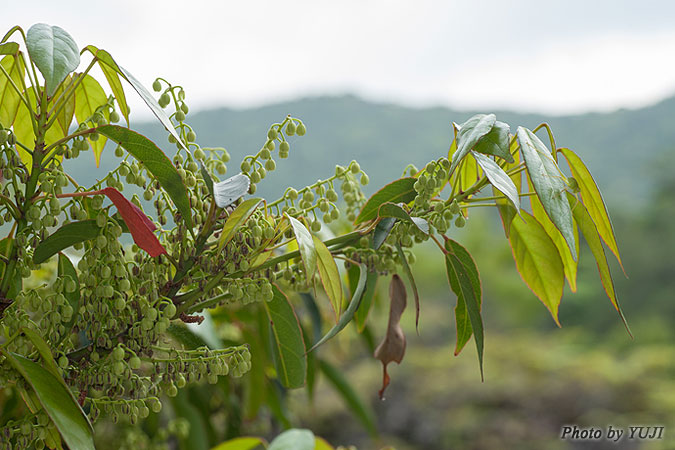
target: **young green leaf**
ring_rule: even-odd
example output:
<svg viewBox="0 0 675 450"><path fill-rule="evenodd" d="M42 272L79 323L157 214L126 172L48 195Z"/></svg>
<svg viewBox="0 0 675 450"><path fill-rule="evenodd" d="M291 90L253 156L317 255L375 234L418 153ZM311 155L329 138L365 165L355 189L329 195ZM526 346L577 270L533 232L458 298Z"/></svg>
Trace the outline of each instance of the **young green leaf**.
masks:
<svg viewBox="0 0 675 450"><path fill-rule="evenodd" d="M219 241L219 248L222 249L234 236L237 229L245 223L262 200L261 198L251 198L240 203L230 215L223 226L223 227Z"/></svg>
<svg viewBox="0 0 675 450"><path fill-rule="evenodd" d="M319 365L321 371L328 381L342 397L347 405L372 436L377 435L377 431L373 412L354 390L348 381L338 369L320 358Z"/></svg>
<svg viewBox="0 0 675 450"><path fill-rule="evenodd" d="M527 171L537 194L548 216L562 234L573 256L576 247L573 230L571 209L565 194L566 184L562 174L550 152L537 136L526 128L518 127L517 137L523 157L527 167Z"/></svg>
<svg viewBox="0 0 675 450"><path fill-rule="evenodd" d="M483 136L473 148L474 151L484 154L500 157L510 163L514 163L514 159L510 152L509 143L509 134L510 128L508 124L496 120L493 128L484 136Z"/></svg>
<svg viewBox="0 0 675 450"><path fill-rule="evenodd" d="M623 313L616 294L613 281L602 243L600 239L600 234L587 208L572 195L568 193L569 202L573 205L573 212L574 218L580 229L596 261L600 277L604 290L618 313L628 333L633 337Z"/></svg>
<svg viewBox="0 0 675 450"><path fill-rule="evenodd" d="M71 319L66 324L64 322L65 332L61 334L61 341L68 336L78 318L80 305L80 287L77 273L70 259L64 253L59 253L58 262L58 277L66 283L66 288L63 294L73 311ZM68 289L69 285L74 286L74 289Z"/></svg>
<svg viewBox="0 0 675 450"><path fill-rule="evenodd" d="M483 114L477 114L469 119L461 125L456 137L457 143L457 149L452 156L452 162L448 173L452 174L462 160L473 148L481 138L488 134L495 124L496 120L496 116L492 114L487 115Z"/></svg>
<svg viewBox="0 0 675 450"><path fill-rule="evenodd" d="M22 59L11 55L3 57L0 63L11 78L12 82L4 75L4 72L0 73L0 122L6 127L12 126L16 117L18 108L21 101L19 93L14 90L12 83L17 86L21 86L21 81L24 77L24 65Z"/></svg>
<svg viewBox="0 0 675 450"><path fill-rule="evenodd" d="M559 150L566 159L571 171L579 186L581 197L586 208L595 225L600 236L614 254L623 269L617 244L612 224L608 212L601 194L590 172L580 158L571 150L564 148Z"/></svg>
<svg viewBox="0 0 675 450"><path fill-rule="evenodd" d="M97 128L97 131L120 145L144 165L147 169L157 180L173 201L188 227L192 228L193 224L187 190L177 170L168 157L150 140L144 136L130 129L116 125L105 125Z"/></svg>
<svg viewBox="0 0 675 450"><path fill-rule="evenodd" d="M91 118L99 107L106 104L108 99L103 89L100 85L97 80L87 73L75 89L75 115L78 122L82 123ZM97 168L100 163L100 158L106 142L106 138L100 138L97 140L88 139L89 143L93 151L95 158ZM108 114L107 109L102 112L106 118L108 118Z"/></svg>
<svg viewBox="0 0 675 450"><path fill-rule="evenodd" d="M411 217L405 210L402 203L396 204L389 202L381 204L378 210L378 217L383 218L394 218L409 222L416 226L421 231L427 236L429 233L429 224L425 219L418 217Z"/></svg>
<svg viewBox="0 0 675 450"><path fill-rule="evenodd" d="M96 238L100 233L101 229L96 225L96 220L92 219L65 224L38 244L34 251L33 260L36 264L40 264L59 252L75 244Z"/></svg>
<svg viewBox="0 0 675 450"><path fill-rule="evenodd" d="M406 275L412 287L415 301L416 318L415 322L416 328L417 333L419 334L419 326L420 306L420 302L418 290L411 270L409 266L406 258L400 243L396 244L397 251Z"/></svg>
<svg viewBox="0 0 675 450"><path fill-rule="evenodd" d="M262 303L269 319L273 343L274 362L278 377L284 387L291 389L301 387L306 383L307 357L305 353L305 347L301 329L296 314L286 296L279 290L277 286L273 284L273 300Z"/></svg>
<svg viewBox="0 0 675 450"><path fill-rule="evenodd" d="M9 352L3 351L6 360L18 371L31 387L40 403L56 427L70 449L94 450L93 433L91 426L86 416L68 389L53 374L36 363L20 355Z"/></svg>
<svg viewBox="0 0 675 450"><path fill-rule="evenodd" d="M267 444L265 440L261 438L255 437L241 437L232 439L222 443L212 448L211 450L256 450L260 448L266 448Z"/></svg>
<svg viewBox="0 0 675 450"><path fill-rule="evenodd" d="M416 193L413 187L416 180L413 176L396 180L386 185L371 196L361 210L353 224L356 225L376 218L380 205L387 202L396 203L408 203L415 199Z"/></svg>
<svg viewBox="0 0 675 450"><path fill-rule="evenodd" d="M390 382L390 378L387 372L387 366L392 361L400 364L404 356L406 347L406 339L400 324L401 317L407 305L407 295L405 285L397 274L393 274L389 288L390 306L389 319L385 336L374 352L374 357L382 362L383 366L383 380L382 387L379 392L380 399L383 399L384 392Z"/></svg>
<svg viewBox="0 0 675 450"><path fill-rule="evenodd" d="M446 258L446 271L452 290L456 293L457 299L457 304L455 308L456 329L457 339L454 355L457 356L473 334L473 330L467 308L467 303L458 278L454 269L447 265L451 263ZM454 253L462 264L471 282L475 299L477 299L479 312L482 306L482 290L479 273L476 265L473 259L467 250L454 240L445 237L445 247L447 251Z"/></svg>
<svg viewBox="0 0 675 450"><path fill-rule="evenodd" d="M310 430L304 429L291 429L285 431L275 438L269 445L268 450L314 450L315 446L315 439L314 435Z"/></svg>
<svg viewBox="0 0 675 450"><path fill-rule="evenodd" d="M80 62L80 58L77 45L71 36L64 30L57 26L50 26L43 23L32 25L26 33L26 45L31 59L44 77L47 89L47 94L51 97L57 87L66 76L77 68Z"/></svg>
<svg viewBox="0 0 675 450"><path fill-rule="evenodd" d="M119 109L126 121L127 125L129 125L129 108L126 100L126 96L119 77L120 70L113 58L108 52L102 49L99 49L92 45L88 45L85 49L89 51L98 60L98 64L104 75L118 104Z"/></svg>
<svg viewBox="0 0 675 450"><path fill-rule="evenodd" d="M68 133L69 133L75 111L76 99L74 95L70 95L66 100L59 100L63 106L60 112L57 116L57 123L64 137ZM76 81L78 77L74 77L69 74L58 87L54 95L54 99L58 99L63 93L72 88L72 83Z"/></svg>
<svg viewBox="0 0 675 450"><path fill-rule="evenodd" d="M327 247L317 236L312 236L317 258L317 266L322 284L329 299L335 315L336 324L341 313L342 301L342 285L338 269L334 259Z"/></svg>
<svg viewBox="0 0 675 450"><path fill-rule="evenodd" d="M329 340L340 332L353 319L355 312L359 307L362 300L365 289L367 278L367 267L363 264L359 264L360 274L358 283L351 300L347 308L336 325L331 328L325 335L308 350L309 353L314 350Z"/></svg>
<svg viewBox="0 0 675 450"><path fill-rule="evenodd" d="M288 215L286 215L290 223L297 241L298 247L304 267L307 280L312 280L316 270L317 264L317 253L312 235L302 223L296 219Z"/></svg>
<svg viewBox="0 0 675 450"><path fill-rule="evenodd" d="M19 44L15 42L5 42L1 44L0 45L0 55L12 55L16 54L19 50Z"/></svg>
<svg viewBox="0 0 675 450"><path fill-rule="evenodd" d="M513 204L518 212L520 209L520 203L518 190L513 182L506 172L494 161L488 157L474 151L472 151L472 154L492 185L505 195Z"/></svg>
<svg viewBox="0 0 675 450"><path fill-rule="evenodd" d="M556 246L539 222L531 215L521 210L521 218L515 218L511 226L510 243L517 268L522 278L527 285L549 310L556 324L560 326L558 318L558 310L563 291L564 279L564 272L563 265Z"/></svg>

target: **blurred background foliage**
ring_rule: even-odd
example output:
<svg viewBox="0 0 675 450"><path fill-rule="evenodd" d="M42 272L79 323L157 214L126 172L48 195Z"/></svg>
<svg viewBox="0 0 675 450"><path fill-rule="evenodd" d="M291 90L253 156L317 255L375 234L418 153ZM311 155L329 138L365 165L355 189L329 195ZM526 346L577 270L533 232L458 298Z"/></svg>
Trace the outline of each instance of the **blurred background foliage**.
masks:
<svg viewBox="0 0 675 450"><path fill-rule="evenodd" d="M453 314L456 298L448 289L441 253L429 246L420 248L413 269L423 299L419 337L414 333L414 313L408 309L402 323L409 343L402 365L388 368L392 379L385 402L376 398L381 380L381 364L372 358L372 344L351 326L318 353L337 366L375 414L379 436L373 437L335 391L322 378L311 401L304 390L289 392L286 415L294 425L308 427L334 445L356 445L363 450L391 445L398 449L675 449L675 268L672 255L675 250L675 178L674 174L675 98L644 109L555 117L497 112L498 120L533 127L546 120L552 127L559 147L570 147L586 161L608 203L628 278L624 278L617 264L613 268L618 295L636 339L631 340L602 289L590 252L582 250L577 294L565 293L560 310L562 329L556 327L545 308L523 284L515 267L496 212L473 211L466 228L449 233L473 254L481 274L484 291L484 320L486 325L485 382L481 384L477 360L471 349L453 357L455 335ZM421 167L430 159L446 154L452 135L451 121L461 123L473 114L440 108L412 109L393 105L373 104L349 96L313 98L246 110L219 109L191 114L190 120L203 146L226 146L235 162L261 145L269 124L290 113L306 121L308 135L294 146L290 158L279 165L277 172L260 185L259 193L271 198L290 182L297 188L332 174L334 163L344 164L356 158L371 178L370 191L401 175L400 170L411 161ZM664 441L583 442L559 440L562 425L596 426L665 425ZM223 425L245 434L273 435L286 426L275 411L260 410L256 416L241 415L241 423ZM92 170L93 158L90 154L69 163L83 184L107 173L114 154L106 151L99 169ZM386 327L386 295L380 295L369 324L376 342ZM134 124L162 147L169 147L162 130L149 124ZM238 386L223 386L223 391L246 397L249 380ZM205 411L210 400L195 388L188 393ZM216 330L227 341L234 330L225 325ZM227 423L223 417L209 416L213 423ZM381 279L378 287L385 290L389 280ZM181 396L173 405L180 412ZM235 172L236 164L230 164L230 176Z"/></svg>

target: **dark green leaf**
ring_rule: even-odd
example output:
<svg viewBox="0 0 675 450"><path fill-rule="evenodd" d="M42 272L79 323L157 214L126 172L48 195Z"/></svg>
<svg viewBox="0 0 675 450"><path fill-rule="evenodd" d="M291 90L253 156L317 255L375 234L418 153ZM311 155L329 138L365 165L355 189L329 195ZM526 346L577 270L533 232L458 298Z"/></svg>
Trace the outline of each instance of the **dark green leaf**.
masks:
<svg viewBox="0 0 675 450"><path fill-rule="evenodd" d="M200 163L200 172L209 192L212 197L214 196L214 192L213 181L210 175L202 163Z"/></svg>
<svg viewBox="0 0 675 450"><path fill-rule="evenodd" d="M464 157L469 153L482 137L489 133L495 124L496 118L494 114L484 115L486 114L477 114L469 119L461 125L456 137L457 143L457 149L452 156L452 162L448 173L452 174Z"/></svg>
<svg viewBox="0 0 675 450"><path fill-rule="evenodd" d="M59 252L77 243L96 238L100 233L100 228L96 225L96 220L92 219L65 224L38 244L34 252L33 260L36 264L40 264Z"/></svg>
<svg viewBox="0 0 675 450"><path fill-rule="evenodd" d="M376 218L380 205L387 202L398 203L408 203L415 199L416 193L413 187L416 180L413 176L396 180L386 185L370 197L361 210L354 223L356 225Z"/></svg>
<svg viewBox="0 0 675 450"><path fill-rule="evenodd" d="M168 157L150 140L144 136L130 129L116 125L106 125L97 127L97 131L119 144L145 166L150 173L154 176L173 201L188 227L193 228L190 205L186 188L178 172Z"/></svg>
<svg viewBox="0 0 675 450"><path fill-rule="evenodd" d="M425 219L417 217L411 217L400 204L396 204L389 202L381 204L378 210L378 217L383 218L394 218L409 222L416 226L421 231L427 236L429 233L429 224Z"/></svg>
<svg viewBox="0 0 675 450"><path fill-rule="evenodd" d="M79 315L80 299L80 287L77 273L72 263L68 257L62 253L59 253L58 270L58 277L66 283L69 278L74 282L75 288L73 292L68 292L68 289L64 290L64 294L66 300L73 310L72 318L68 323L64 323L65 331L62 335L61 341L70 333Z"/></svg>
<svg viewBox="0 0 675 450"><path fill-rule="evenodd" d="M473 150L472 154L492 185L505 195L513 204L518 212L520 209L520 203L518 190L513 182L506 172L494 161L488 157L474 151Z"/></svg>
<svg viewBox="0 0 675 450"><path fill-rule="evenodd" d="M419 330L420 302L418 290L411 270L408 264L404 253L400 243L397 243L396 246L398 252L399 258L412 288L415 301L416 317L416 322L415 320L417 334L419 334Z"/></svg>
<svg viewBox="0 0 675 450"><path fill-rule="evenodd" d="M195 334L185 325L175 323L171 323L167 329L167 333L175 339L187 349L191 349L193 350L199 347L208 347L207 343L199 336Z"/></svg>
<svg viewBox="0 0 675 450"><path fill-rule="evenodd" d="M44 77L48 94L50 97L66 76L78 67L80 60L79 52L76 43L68 33L60 27L40 23L32 26L26 33L26 44L30 57Z"/></svg>
<svg viewBox="0 0 675 450"><path fill-rule="evenodd" d="M312 280L317 267L317 253L312 235L300 221L292 217L287 215L289 221L294 232L305 271L307 280Z"/></svg>
<svg viewBox="0 0 675 450"><path fill-rule="evenodd" d="M379 277L377 271L369 271L367 275L366 286L361 303L355 313L354 318L358 331L363 332L365 328L367 319L374 303L374 297L376 290L377 281ZM352 292L354 292L358 284L359 275L357 273L358 267L353 265L348 270L349 283Z"/></svg>
<svg viewBox="0 0 675 450"><path fill-rule="evenodd" d="M565 193L566 185L563 174L558 167L550 152L537 136L526 128L518 127L517 137L523 157L527 167L527 171L537 194L548 216L564 237L573 255L576 247L573 230L571 210Z"/></svg>
<svg viewBox="0 0 675 450"><path fill-rule="evenodd" d="M3 352L10 364L19 372L32 388L42 406L56 427L69 448L81 450L94 449L93 432L89 421L70 391L64 387L63 383L49 371L43 368L38 364L20 355L7 352Z"/></svg>
<svg viewBox="0 0 675 450"><path fill-rule="evenodd" d="M385 241L389 235L397 219L392 217L388 217L390 218L385 218L379 221L378 222L373 233L371 247L376 250L380 248Z"/></svg>
<svg viewBox="0 0 675 450"><path fill-rule="evenodd" d="M295 388L302 387L305 383L307 360L302 333L296 314L286 296L274 284L273 288L274 294L272 301L262 303L269 319L272 333L274 356L274 361L278 377L285 388Z"/></svg>
<svg viewBox="0 0 675 450"><path fill-rule="evenodd" d="M342 397L347 405L372 436L376 436L377 434L373 411L364 403L359 395L355 392L353 388L338 369L323 360L319 360L319 366L321 371L327 379Z"/></svg>
<svg viewBox="0 0 675 450"><path fill-rule="evenodd" d="M563 265L556 246L539 222L531 215L521 210L521 217L515 219L511 225L510 242L515 262L518 270L525 283L549 310L554 320L559 327L558 310L564 286L564 272Z"/></svg>
<svg viewBox="0 0 675 450"><path fill-rule="evenodd" d="M484 136L483 136L473 148L474 151L485 154L497 156L513 164L514 160L510 152L509 139L510 141L509 134L510 128L508 124L496 120L493 128Z"/></svg>
<svg viewBox="0 0 675 450"><path fill-rule="evenodd" d="M291 429L282 433L273 440L269 445L268 450L314 450L315 446L315 439L314 435L310 430L302 429Z"/></svg>
<svg viewBox="0 0 675 450"><path fill-rule="evenodd" d="M358 283L351 300L347 308L344 313L340 318L337 324L330 329L327 334L322 337L308 352L312 351L333 337L348 325L348 323L353 319L354 315L360 304L364 294L367 277L367 267L363 264L359 264L360 274Z"/></svg>

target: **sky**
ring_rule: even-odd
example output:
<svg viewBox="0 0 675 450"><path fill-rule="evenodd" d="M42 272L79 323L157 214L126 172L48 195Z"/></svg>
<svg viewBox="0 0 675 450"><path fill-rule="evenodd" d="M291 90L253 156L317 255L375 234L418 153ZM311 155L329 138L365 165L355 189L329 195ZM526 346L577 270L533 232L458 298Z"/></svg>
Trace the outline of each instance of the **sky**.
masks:
<svg viewBox="0 0 675 450"><path fill-rule="evenodd" d="M221 107L245 108L308 96L354 94L369 100L419 107L438 106L485 111L499 109L560 115L643 107L675 94L675 1L589 0L544 1L534 0L415 1L367 0L202 1L165 1L126 0L108 1L34 0L4 5L0 25L6 30L17 23L27 30L33 23L42 22L62 27L72 35L80 48L90 43L109 51L118 62L149 87L157 75L184 87L191 110ZM142 108L137 100L131 104L135 113Z"/></svg>

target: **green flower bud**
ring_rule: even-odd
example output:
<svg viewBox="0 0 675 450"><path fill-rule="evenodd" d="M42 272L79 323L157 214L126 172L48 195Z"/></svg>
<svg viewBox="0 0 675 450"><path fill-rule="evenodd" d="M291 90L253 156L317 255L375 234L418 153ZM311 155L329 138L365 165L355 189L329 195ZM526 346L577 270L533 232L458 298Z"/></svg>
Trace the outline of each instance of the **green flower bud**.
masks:
<svg viewBox="0 0 675 450"><path fill-rule="evenodd" d="M265 164L265 169L268 171L274 171L276 168L276 164L274 160L272 159L268 159Z"/></svg>
<svg viewBox="0 0 675 450"><path fill-rule="evenodd" d="M181 110L184 114L188 114L189 109L187 105L185 103L181 103L180 108Z"/></svg>
<svg viewBox="0 0 675 450"><path fill-rule="evenodd" d="M463 215L459 214L455 220L455 226L459 228L461 228L465 226L466 220Z"/></svg>
<svg viewBox="0 0 675 450"><path fill-rule="evenodd" d="M279 152L288 153L290 149L290 144L286 141L284 141L280 143L279 148Z"/></svg>
<svg viewBox="0 0 675 450"><path fill-rule="evenodd" d="M216 172L217 170L218 174L223 175L227 172L227 168L225 164L224 163L219 161L216 165Z"/></svg>
<svg viewBox="0 0 675 450"><path fill-rule="evenodd" d="M363 174L362 175L360 181L362 185L366 186L369 182L369 178L365 173Z"/></svg>
<svg viewBox="0 0 675 450"><path fill-rule="evenodd" d="M195 142L196 138L196 133L192 130L190 130L187 134L186 138L188 142Z"/></svg>
<svg viewBox="0 0 675 450"><path fill-rule="evenodd" d="M246 173L250 171L251 167L249 160L246 160L242 161L240 168L242 172Z"/></svg>
<svg viewBox="0 0 675 450"><path fill-rule="evenodd" d="M155 92L157 92L161 91L161 82L157 79L153 82L152 87Z"/></svg>
<svg viewBox="0 0 675 450"><path fill-rule="evenodd" d="M296 130L296 134L299 136L304 136L306 132L306 128L304 124L303 123L299 123Z"/></svg>
<svg viewBox="0 0 675 450"><path fill-rule="evenodd" d="M185 114L180 110L179 110L174 114L174 118L179 122L183 122L185 119Z"/></svg>
<svg viewBox="0 0 675 450"><path fill-rule="evenodd" d="M129 359L129 366L132 370L136 370L140 368L141 364L141 361L139 357L135 355Z"/></svg>
<svg viewBox="0 0 675 450"><path fill-rule="evenodd" d="M268 131L268 132L267 136L269 140L274 140L278 137L278 133L276 129L273 127L271 127Z"/></svg>
<svg viewBox="0 0 675 450"><path fill-rule="evenodd" d="M120 115L116 112L118 111L112 111L110 114L110 122L114 123L119 122L120 118Z"/></svg>
<svg viewBox="0 0 675 450"><path fill-rule="evenodd" d="M361 171L360 166L357 161L352 161L350 164L352 174L357 174Z"/></svg>

